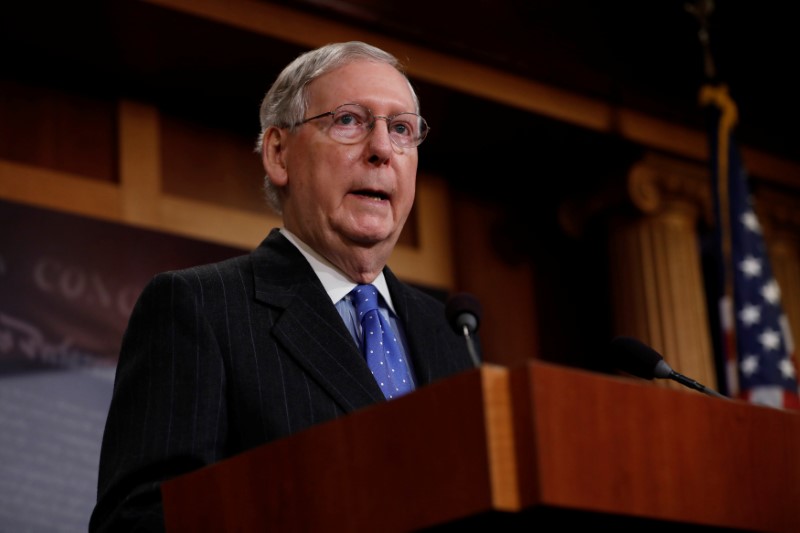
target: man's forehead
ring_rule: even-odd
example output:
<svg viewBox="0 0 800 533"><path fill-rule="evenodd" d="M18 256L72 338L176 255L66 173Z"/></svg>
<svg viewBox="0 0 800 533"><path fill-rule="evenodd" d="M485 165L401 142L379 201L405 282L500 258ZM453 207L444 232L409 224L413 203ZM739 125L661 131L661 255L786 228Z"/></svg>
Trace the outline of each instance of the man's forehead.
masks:
<svg viewBox="0 0 800 533"><path fill-rule="evenodd" d="M409 85L404 75L390 64L368 60L354 60L338 67L324 74L310 83L307 88L308 101L312 104L316 101L327 104L340 104L348 102L363 103L364 99L391 100L406 107L413 104L413 99Z"/></svg>

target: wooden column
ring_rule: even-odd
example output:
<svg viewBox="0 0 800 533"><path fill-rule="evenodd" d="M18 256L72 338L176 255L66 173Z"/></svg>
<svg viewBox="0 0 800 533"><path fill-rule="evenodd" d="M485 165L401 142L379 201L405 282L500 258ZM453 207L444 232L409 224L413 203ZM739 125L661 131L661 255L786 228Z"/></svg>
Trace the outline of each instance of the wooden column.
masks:
<svg viewBox="0 0 800 533"><path fill-rule="evenodd" d="M655 348L675 370L711 388L716 388L716 376L701 258L698 227L703 218L710 219L712 213L710 187L705 167L650 154L633 164L620 181L610 183L587 199L567 205L562 213L562 222L567 232L581 232L591 221L602 220L607 236L613 336L624 335L635 337ZM681 387L676 382L659 381L666 386Z"/></svg>
<svg viewBox="0 0 800 533"><path fill-rule="evenodd" d="M648 158L633 166L627 177L628 200L639 210L634 216L615 215L611 218L609 228L609 257L616 333L634 336L653 346L674 369L710 387L716 388L716 377L697 227L699 218L708 207L710 196L704 170L664 159Z"/></svg>

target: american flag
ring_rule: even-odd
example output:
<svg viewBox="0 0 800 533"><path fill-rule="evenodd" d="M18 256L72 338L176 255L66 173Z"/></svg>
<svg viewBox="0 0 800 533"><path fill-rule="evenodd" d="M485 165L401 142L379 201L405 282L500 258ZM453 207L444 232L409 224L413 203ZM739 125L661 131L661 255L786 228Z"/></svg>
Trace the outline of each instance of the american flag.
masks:
<svg viewBox="0 0 800 533"><path fill-rule="evenodd" d="M717 250L721 274L720 317L728 395L755 403L774 407L800 409L797 374L794 359L795 349L788 323L782 307L780 289L773 275L760 224L755 213L746 170L733 135L737 117L736 107L724 85L709 85L702 89L701 100L707 107L711 118L709 122L710 158L717 225Z"/></svg>

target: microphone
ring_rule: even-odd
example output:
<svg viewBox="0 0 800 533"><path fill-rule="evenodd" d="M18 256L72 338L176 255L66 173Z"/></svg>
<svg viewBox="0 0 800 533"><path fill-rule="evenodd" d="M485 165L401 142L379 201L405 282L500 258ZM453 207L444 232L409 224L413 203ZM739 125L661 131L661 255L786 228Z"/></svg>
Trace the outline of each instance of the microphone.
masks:
<svg viewBox="0 0 800 533"><path fill-rule="evenodd" d="M612 360L618 369L638 377L650 380L654 378L671 379L687 387L714 397L729 399L729 398L673 370L657 351L636 339L622 336L612 340L610 354Z"/></svg>
<svg viewBox="0 0 800 533"><path fill-rule="evenodd" d="M448 321L456 333L465 337L466 344L474 366L476 367L480 366L480 360L473 340L473 336L477 331L479 326L482 313L482 309L480 304L474 296L468 293L457 293L449 298L445 307L445 314Z"/></svg>

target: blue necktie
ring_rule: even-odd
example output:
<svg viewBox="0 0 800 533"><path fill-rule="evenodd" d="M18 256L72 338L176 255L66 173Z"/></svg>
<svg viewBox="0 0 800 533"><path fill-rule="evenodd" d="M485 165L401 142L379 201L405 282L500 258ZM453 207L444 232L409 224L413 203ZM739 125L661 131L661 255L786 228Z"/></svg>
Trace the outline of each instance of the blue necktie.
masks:
<svg viewBox="0 0 800 533"><path fill-rule="evenodd" d="M372 284L356 286L351 292L352 300L362 327L362 345L368 365L387 399L395 398L413 390L413 385L408 374L408 366L406 361L402 344L388 322L378 310L378 291Z"/></svg>

